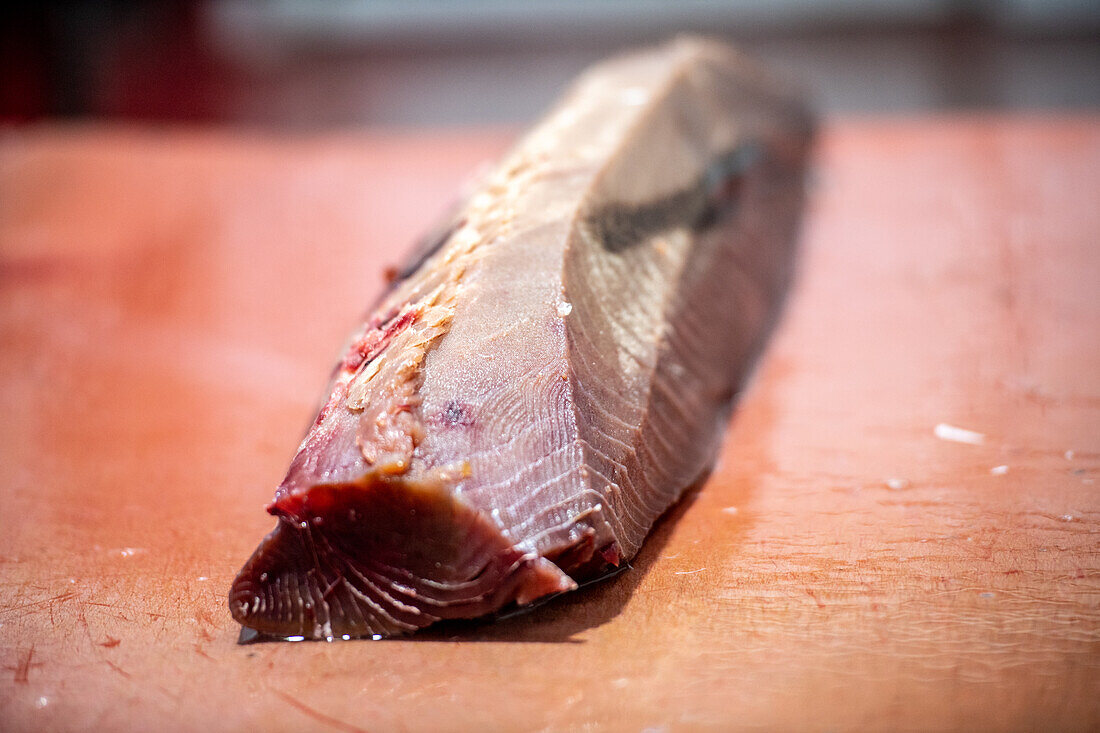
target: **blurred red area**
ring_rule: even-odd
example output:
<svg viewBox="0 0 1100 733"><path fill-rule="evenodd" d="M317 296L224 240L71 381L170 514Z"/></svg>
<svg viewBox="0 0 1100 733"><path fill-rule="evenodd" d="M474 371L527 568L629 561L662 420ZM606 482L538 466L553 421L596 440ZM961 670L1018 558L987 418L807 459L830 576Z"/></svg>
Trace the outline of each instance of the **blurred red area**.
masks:
<svg viewBox="0 0 1100 733"><path fill-rule="evenodd" d="M701 32L728 40L810 88L823 112L911 114L916 111L972 109L1099 109L1100 100L1095 70L1100 67L1100 5L1083 0L1047 3L1012 0L899 0L895 2L804 0L682 0L661 4L659 0L589 3L584 0L541 0L510 4L492 0L349 0L303 3L292 0L64 0L35 2L12 0L0 4L0 123L17 124L47 118L123 121L225 123L278 128L318 128L492 125L528 123L588 64L624 48L654 43L680 31Z"/></svg>
<svg viewBox="0 0 1100 733"><path fill-rule="evenodd" d="M10 8L0 12L3 22L0 26L0 119L8 121L25 121L44 115L49 108L49 89L47 47L48 31L42 15L25 8Z"/></svg>
<svg viewBox="0 0 1100 733"><path fill-rule="evenodd" d="M217 120L224 117L234 75L231 66L219 62L209 47L201 24L202 2L189 1L133 3L111 1L21 4L0 11L0 120L14 123L55 116L96 116L166 120Z"/></svg>

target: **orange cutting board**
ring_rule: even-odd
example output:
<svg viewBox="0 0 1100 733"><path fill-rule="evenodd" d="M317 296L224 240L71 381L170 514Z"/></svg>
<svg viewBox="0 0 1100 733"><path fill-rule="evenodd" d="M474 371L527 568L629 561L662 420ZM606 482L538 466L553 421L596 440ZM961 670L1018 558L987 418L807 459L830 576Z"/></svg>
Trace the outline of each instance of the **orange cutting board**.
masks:
<svg viewBox="0 0 1100 733"><path fill-rule="evenodd" d="M273 521L263 510L315 408L342 340L383 285L383 272L433 223L471 169L505 149L509 135L497 132L352 133L303 137L155 128L41 126L0 132L0 728L7 730L714 730L1097 729L1100 725L1100 205L1100 117L839 120L825 125L812 178L799 278L782 323L732 419L720 461L709 480L662 519L629 571L524 615L493 623L450 626L401 641L240 645L224 600L231 578Z"/></svg>

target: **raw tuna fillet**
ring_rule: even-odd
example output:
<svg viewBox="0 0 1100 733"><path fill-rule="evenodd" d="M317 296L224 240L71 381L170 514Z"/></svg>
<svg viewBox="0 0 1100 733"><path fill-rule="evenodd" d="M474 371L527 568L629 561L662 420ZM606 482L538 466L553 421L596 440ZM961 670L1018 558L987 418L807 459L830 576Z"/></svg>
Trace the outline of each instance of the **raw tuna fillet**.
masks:
<svg viewBox="0 0 1100 733"><path fill-rule="evenodd" d="M732 400L768 333L789 280L812 119L800 101L735 52L715 43L683 37L661 48L604 62L583 74L561 103L478 186L440 236L414 258L349 342L319 413L267 510L279 519L232 585L228 604L239 623L264 634L313 638L402 634L444 619L476 617L566 591L612 570L635 555L656 518L708 469L716 454Z"/></svg>

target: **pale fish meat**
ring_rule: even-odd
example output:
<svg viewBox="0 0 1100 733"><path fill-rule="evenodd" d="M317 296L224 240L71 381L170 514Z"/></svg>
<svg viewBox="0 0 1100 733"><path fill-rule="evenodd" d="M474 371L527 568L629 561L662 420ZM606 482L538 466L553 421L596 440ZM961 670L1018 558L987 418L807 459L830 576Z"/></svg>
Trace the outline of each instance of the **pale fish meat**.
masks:
<svg viewBox="0 0 1100 733"><path fill-rule="evenodd" d="M711 41L681 37L661 47L603 62L583 74L563 99L474 190L438 237L412 259L349 342L320 411L267 510L279 519L234 581L228 601L235 620L260 634L328 638L405 634L443 619L479 617L577 588L579 583L607 574L634 556L654 522L713 463L734 397L769 333L789 282L813 120L800 98L732 49Z"/></svg>

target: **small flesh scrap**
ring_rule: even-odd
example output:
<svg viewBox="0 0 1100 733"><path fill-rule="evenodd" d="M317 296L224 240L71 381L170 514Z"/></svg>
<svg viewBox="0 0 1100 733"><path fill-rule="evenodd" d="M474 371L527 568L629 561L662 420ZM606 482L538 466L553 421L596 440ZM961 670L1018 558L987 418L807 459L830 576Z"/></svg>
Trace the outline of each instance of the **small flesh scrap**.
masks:
<svg viewBox="0 0 1100 733"><path fill-rule="evenodd" d="M604 62L583 74L560 104L487 176L437 238L413 258L348 344L324 403L267 510L279 519L233 582L228 604L237 622L264 635L324 638L402 634L444 619L472 618L576 588L578 583L604 575L635 555L654 521L713 463L734 396L768 335L789 281L813 120L799 100L734 51L714 42L682 37L660 48Z"/></svg>

